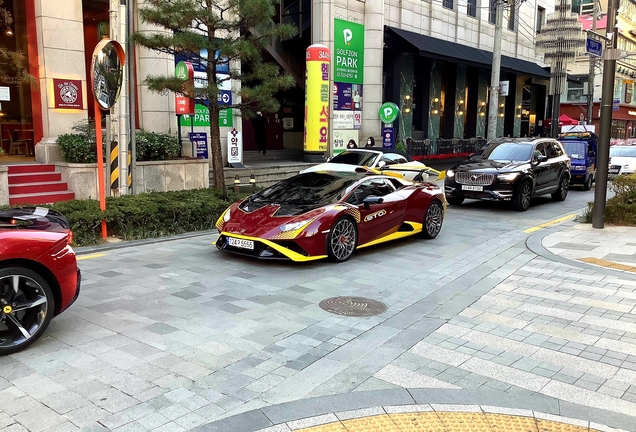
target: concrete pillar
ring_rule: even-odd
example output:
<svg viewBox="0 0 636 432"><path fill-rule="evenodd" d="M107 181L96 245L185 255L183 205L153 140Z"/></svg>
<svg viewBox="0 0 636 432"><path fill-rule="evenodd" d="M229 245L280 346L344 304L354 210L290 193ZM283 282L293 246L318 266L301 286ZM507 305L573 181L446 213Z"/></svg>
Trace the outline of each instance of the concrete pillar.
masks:
<svg viewBox="0 0 636 432"><path fill-rule="evenodd" d="M384 41L384 12L385 0L374 0L365 2L365 12L364 16L365 32L364 95L362 122L362 137L372 136L380 138L382 125L378 115L379 109L383 101L383 63ZM412 133L409 128L408 137Z"/></svg>
<svg viewBox="0 0 636 432"><path fill-rule="evenodd" d="M43 140L35 146L37 162L51 162L62 161L61 153L58 146L55 142L58 135L71 132L73 124L87 118L87 92L92 90L86 81L86 74L82 6L82 0L65 0L63 7L57 2L46 0L35 0L36 27L38 44L39 74L39 81L41 100L43 128ZM82 109L55 109L53 78L81 80L83 93Z"/></svg>
<svg viewBox="0 0 636 432"><path fill-rule="evenodd" d="M137 67L138 105L140 113L139 125L143 130L155 132L166 132L170 130L174 133L177 127L173 93L161 94L150 91L143 80L150 75L174 75L174 58L166 54L158 53L138 46L136 50L137 56ZM164 29L153 26L143 22L137 18L135 27L140 32L148 32L155 33L162 32L169 33ZM139 0L133 3L140 9L147 5L147 1ZM138 13L134 15L138 18Z"/></svg>

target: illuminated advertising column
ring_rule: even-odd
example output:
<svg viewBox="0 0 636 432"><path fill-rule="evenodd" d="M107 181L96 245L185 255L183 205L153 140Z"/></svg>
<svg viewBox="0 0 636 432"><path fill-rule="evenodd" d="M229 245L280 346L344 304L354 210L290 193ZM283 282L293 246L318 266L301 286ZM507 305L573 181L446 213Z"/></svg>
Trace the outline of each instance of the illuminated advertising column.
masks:
<svg viewBox="0 0 636 432"><path fill-rule="evenodd" d="M330 51L328 47L319 44L315 44L308 47L306 51L306 71L304 133L304 162L324 162L324 154L328 151L329 133L329 117L330 109L329 105L330 95L329 89L330 83Z"/></svg>

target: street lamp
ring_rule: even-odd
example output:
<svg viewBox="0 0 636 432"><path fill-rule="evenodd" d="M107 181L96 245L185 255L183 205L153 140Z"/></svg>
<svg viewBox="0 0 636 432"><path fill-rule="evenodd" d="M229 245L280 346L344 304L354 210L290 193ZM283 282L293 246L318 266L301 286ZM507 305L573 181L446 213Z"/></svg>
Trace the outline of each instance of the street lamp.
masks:
<svg viewBox="0 0 636 432"><path fill-rule="evenodd" d="M554 13L549 15L537 38L536 45L539 52L543 53L545 62L551 65L550 92L553 98L551 125L551 136L555 138L558 134L558 120L560 113L560 96L564 89L567 78L567 63L575 59L585 46L585 38L577 16L571 12L571 0L557 0Z"/></svg>

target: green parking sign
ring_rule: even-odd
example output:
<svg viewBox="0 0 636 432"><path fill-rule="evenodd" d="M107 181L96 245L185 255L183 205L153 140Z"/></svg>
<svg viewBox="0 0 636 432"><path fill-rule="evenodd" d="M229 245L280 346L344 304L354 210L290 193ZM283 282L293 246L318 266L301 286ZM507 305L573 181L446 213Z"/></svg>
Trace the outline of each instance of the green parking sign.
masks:
<svg viewBox="0 0 636 432"><path fill-rule="evenodd" d="M197 104L195 107L195 115L181 115L181 126L210 126L210 121L209 110L205 105ZM233 120L232 109L221 109L219 112L219 127L233 127Z"/></svg>
<svg viewBox="0 0 636 432"><path fill-rule="evenodd" d="M380 118L383 123L388 124L393 123L397 119L399 112L399 108L396 104L391 102L388 102L383 104L380 108L378 113Z"/></svg>

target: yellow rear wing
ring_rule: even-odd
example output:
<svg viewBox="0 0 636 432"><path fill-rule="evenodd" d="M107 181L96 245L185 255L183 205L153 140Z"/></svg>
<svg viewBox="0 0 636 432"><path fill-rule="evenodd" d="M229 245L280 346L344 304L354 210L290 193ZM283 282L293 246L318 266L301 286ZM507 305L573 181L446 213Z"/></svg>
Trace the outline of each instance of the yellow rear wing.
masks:
<svg viewBox="0 0 636 432"><path fill-rule="evenodd" d="M423 174L427 174L430 177L435 179L432 181L436 181L444 179L446 172L436 170L427 166L420 167L414 166L402 166L386 165L378 170L386 175L390 175L395 177L402 178L401 172L418 172L422 175L421 177L423 178Z"/></svg>

